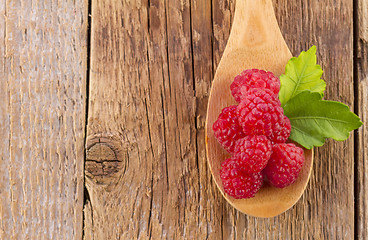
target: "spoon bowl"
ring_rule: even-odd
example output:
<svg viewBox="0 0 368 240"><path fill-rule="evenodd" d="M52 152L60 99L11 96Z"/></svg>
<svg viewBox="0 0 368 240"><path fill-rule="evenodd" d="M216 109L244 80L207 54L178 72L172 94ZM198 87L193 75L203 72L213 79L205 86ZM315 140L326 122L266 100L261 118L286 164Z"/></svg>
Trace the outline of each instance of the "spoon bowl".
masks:
<svg viewBox="0 0 368 240"><path fill-rule="evenodd" d="M239 74L246 69L256 68L273 72L276 76L280 76L284 71L286 63L292 56L280 31L274 12L271 0L237 0L233 24L227 44L215 74L211 89L208 105L206 124L206 142L207 158L211 172L217 186L224 197L231 205L240 211L248 215L259 217L272 217L280 214L292 207L299 199L303 193L308 183L313 161L313 150L308 150L304 149L305 158L305 162L296 182L285 188L281 189L265 184L255 196L254 198L246 199L235 199L225 193L222 184L220 173L221 163L230 156L221 146L217 141L212 130L212 126L223 108L227 106L237 104L230 93L230 86L235 76Z"/></svg>

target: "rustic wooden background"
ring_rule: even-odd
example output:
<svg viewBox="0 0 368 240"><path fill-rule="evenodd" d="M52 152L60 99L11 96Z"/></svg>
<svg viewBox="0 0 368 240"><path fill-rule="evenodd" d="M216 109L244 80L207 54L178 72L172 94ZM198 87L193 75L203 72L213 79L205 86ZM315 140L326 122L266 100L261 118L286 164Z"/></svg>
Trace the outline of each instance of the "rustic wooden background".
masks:
<svg viewBox="0 0 368 240"><path fill-rule="evenodd" d="M235 0L36 0L1 0L0 6L0 239L263 239L368 239L368 160L367 127L363 126L345 142L330 141L315 152L315 163L308 188L298 203L290 211L271 219L260 219L247 216L233 209L222 197L212 180L206 161L204 135L206 107L212 79L229 35L234 13ZM368 124L368 0L273 0L280 27L288 45L294 56L314 45L318 46L318 61L322 65L327 86L326 98L345 102Z"/></svg>

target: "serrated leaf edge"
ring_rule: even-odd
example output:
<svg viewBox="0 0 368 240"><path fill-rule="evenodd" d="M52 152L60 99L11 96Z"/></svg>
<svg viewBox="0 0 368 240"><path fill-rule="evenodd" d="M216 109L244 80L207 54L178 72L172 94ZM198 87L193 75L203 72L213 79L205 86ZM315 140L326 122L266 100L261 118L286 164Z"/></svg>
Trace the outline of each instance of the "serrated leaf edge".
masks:
<svg viewBox="0 0 368 240"><path fill-rule="evenodd" d="M287 103L289 101L299 94L304 91L308 91L308 90L307 89L303 90L297 94L295 94L300 83L300 77L296 72L299 81L296 81L287 75L288 71L289 66L290 68L290 63L296 60L302 55L307 54L316 55L317 47L314 45L307 50L308 51L303 51L300 53L298 57L294 57L290 58L285 67L285 73L280 76L281 85L280 92L281 94L282 82L282 78L286 77L287 78L291 80L296 86L293 90L291 96L286 102L282 103L282 107L284 107ZM310 90L309 91L314 92L321 94L322 98L324 96L324 92L326 88L326 82L321 78L319 79L322 81L323 87L322 92ZM316 57L315 55L315 62L314 66L318 67L322 71L321 76L322 76L324 71L323 71L322 67L318 64L317 65ZM304 66L303 73L309 64L304 64Z"/></svg>
<svg viewBox="0 0 368 240"><path fill-rule="evenodd" d="M353 128L348 132L347 131L346 137L340 138L335 137L337 138L328 137L321 135L322 141L321 145L317 144L313 144L312 146L300 143L296 139L291 136L290 135L290 139L298 143L307 149L310 149L314 147L319 147L324 145L326 140L326 139L330 138L335 140L338 141L343 141L349 138L350 134L350 132L355 130L359 128L359 127L363 125L363 123L359 117L352 111L350 109L347 105L341 102L335 101L325 100L321 99L315 99L312 101L319 101L332 103L341 105L343 107L351 113L359 120L358 124L356 124L360 126ZM315 139L319 139L312 135L292 125L291 128L296 130L305 135L307 135ZM308 92L315 95L316 94L320 94L318 95L323 96L322 94L317 92L313 92L309 90L304 90L291 98L290 98L288 102L300 94L304 92ZM321 117L310 117L310 119L320 118L325 120L329 122L332 120L327 118ZM332 121L344 123L348 123L350 122L339 120L334 120ZM289 118L289 120L293 120L297 119L297 117L293 117ZM303 117L299 119L306 119L309 117ZM336 128L331 123L330 125L331 127ZM285 103L284 108L286 105Z"/></svg>

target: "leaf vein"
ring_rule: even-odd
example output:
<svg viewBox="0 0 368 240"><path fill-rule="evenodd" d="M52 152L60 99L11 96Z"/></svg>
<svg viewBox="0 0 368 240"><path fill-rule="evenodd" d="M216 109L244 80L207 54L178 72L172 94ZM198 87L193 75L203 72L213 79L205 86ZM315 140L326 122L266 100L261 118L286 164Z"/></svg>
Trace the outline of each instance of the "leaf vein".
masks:
<svg viewBox="0 0 368 240"><path fill-rule="evenodd" d="M291 120L298 120L313 119L311 120L319 119L329 121L343 123L350 124L350 122L336 119L332 119L324 117L320 117L315 116L311 117L292 117L288 119Z"/></svg>

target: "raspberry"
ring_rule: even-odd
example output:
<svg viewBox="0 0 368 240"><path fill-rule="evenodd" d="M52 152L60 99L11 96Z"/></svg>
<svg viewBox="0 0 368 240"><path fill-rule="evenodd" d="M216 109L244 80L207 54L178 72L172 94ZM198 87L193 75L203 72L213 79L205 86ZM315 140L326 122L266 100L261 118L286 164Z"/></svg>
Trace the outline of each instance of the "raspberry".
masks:
<svg viewBox="0 0 368 240"><path fill-rule="evenodd" d="M263 70L255 69L249 69L244 71L240 74L235 77L233 82L230 87L233 96L237 102L240 102L243 97L245 96L247 91L252 88L262 88L271 90L276 96L279 92L280 86L280 80L271 72L267 72Z"/></svg>
<svg viewBox="0 0 368 240"><path fill-rule="evenodd" d="M278 144L274 145L272 150L273 152L269 161L266 167L263 172L267 177L270 183L274 186L279 188L283 188L290 185L295 182L303 165L304 161L304 152L302 148L298 147L291 143L287 144Z"/></svg>
<svg viewBox="0 0 368 240"><path fill-rule="evenodd" d="M263 175L261 172L253 174L248 174L240 170L241 163L238 159L229 158L222 163L221 171L220 176L221 177L224 189L225 192L234 198L238 199L243 198L250 198L254 197L262 185L263 181Z"/></svg>
<svg viewBox="0 0 368 240"><path fill-rule="evenodd" d="M251 174L259 172L263 170L266 166L270 157L272 152L272 148L270 140L268 140L266 136L260 136L254 135L256 136L248 136L244 138L238 140L235 145L233 157L237 159L241 162L241 169L246 172Z"/></svg>
<svg viewBox="0 0 368 240"><path fill-rule="evenodd" d="M291 130L291 124L289 119L282 113L282 115L283 115L279 121L274 123L273 128L273 130L271 136L269 136L269 138L272 142L273 143L285 143L288 138L289 138Z"/></svg>
<svg viewBox="0 0 368 240"><path fill-rule="evenodd" d="M237 116L236 111L237 106L233 105L233 106L226 107L223 109L215 123L213 124L213 128L214 134L218 141L228 152L232 153L235 145L235 142L239 139L246 137L242 130L242 128L239 124Z"/></svg>
<svg viewBox="0 0 368 240"><path fill-rule="evenodd" d="M289 120L285 117L279 100L277 96L267 89L258 89L254 88L249 90L238 106L237 108L237 112L239 123L243 127L243 132L247 135L264 135L270 139L274 143L285 143L290 134L290 130L291 128Z"/></svg>

